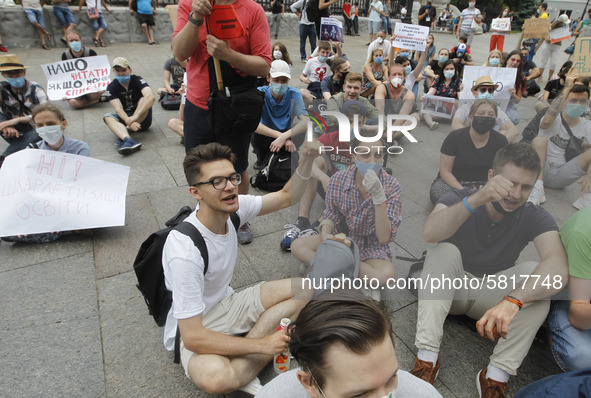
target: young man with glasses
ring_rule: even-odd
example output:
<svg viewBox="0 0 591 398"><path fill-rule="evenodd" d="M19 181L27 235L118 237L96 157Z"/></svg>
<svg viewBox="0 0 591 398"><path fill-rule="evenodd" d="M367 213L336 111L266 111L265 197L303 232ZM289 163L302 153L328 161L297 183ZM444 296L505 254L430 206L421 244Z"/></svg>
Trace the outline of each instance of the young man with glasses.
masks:
<svg viewBox="0 0 591 398"><path fill-rule="evenodd" d="M498 85L493 82L491 76L482 76L477 79L471 91L476 99L493 99L494 94L498 87ZM511 121L505 112L499 109L494 128L497 131L506 136L510 144L519 134L519 133L516 127ZM459 106L452 120L452 131L469 126L470 124L469 115L471 103Z"/></svg>
<svg viewBox="0 0 591 398"><path fill-rule="evenodd" d="M230 286L238 253L237 233L230 215L236 212L241 225L259 215L263 215L289 206L299 200L311 175L312 164L319 151L318 144L304 144L300 162L292 177L282 190L262 196L239 195L238 190L242 177L234 167L235 156L230 148L217 143L211 143L193 148L186 157L183 164L191 195L199 201L196 210L184 220L194 225L201 233L207 246L208 262L207 272L204 272L203 256L189 237L177 231L171 231L164 246L162 258L166 287L172 291L173 301L165 326L164 343L167 350L172 350L175 344L177 324L180 332L180 354L185 373L198 387L212 394L221 394L240 389L254 395L260 388L260 382L256 376L274 355L285 351L289 340L284 331L275 332L282 317L294 319L311 295L304 292L296 295L296 290L302 283L289 279L261 283L236 293ZM236 337L245 333L247 337Z"/></svg>

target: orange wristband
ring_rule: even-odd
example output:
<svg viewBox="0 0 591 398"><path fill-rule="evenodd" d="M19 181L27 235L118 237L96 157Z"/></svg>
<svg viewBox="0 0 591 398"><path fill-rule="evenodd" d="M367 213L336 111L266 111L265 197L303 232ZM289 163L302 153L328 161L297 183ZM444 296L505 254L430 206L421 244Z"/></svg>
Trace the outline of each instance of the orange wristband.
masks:
<svg viewBox="0 0 591 398"><path fill-rule="evenodd" d="M504 296L503 299L514 304L516 304L520 310L523 306L524 305L522 301L514 297L510 296Z"/></svg>

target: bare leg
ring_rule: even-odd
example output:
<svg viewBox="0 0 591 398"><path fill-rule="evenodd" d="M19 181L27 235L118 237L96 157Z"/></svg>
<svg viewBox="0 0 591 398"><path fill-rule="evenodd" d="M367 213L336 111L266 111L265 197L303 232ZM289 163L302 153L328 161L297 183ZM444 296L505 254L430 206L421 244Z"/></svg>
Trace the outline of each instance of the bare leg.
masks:
<svg viewBox="0 0 591 398"><path fill-rule="evenodd" d="M184 138L184 120L174 118L169 120L168 125L169 128L180 136Z"/></svg>
<svg viewBox="0 0 591 398"><path fill-rule="evenodd" d="M148 43L151 43L151 41L148 30L148 27L146 23L142 23L144 24L141 24L141 28L145 36L148 41Z"/></svg>
<svg viewBox="0 0 591 398"><path fill-rule="evenodd" d="M373 94L374 94L376 87L375 85L371 85L373 86L371 87L361 94L364 98L367 98Z"/></svg>
<svg viewBox="0 0 591 398"><path fill-rule="evenodd" d="M105 31L106 30L101 27L96 32L95 38L99 41L101 40L103 35Z"/></svg>
<svg viewBox="0 0 591 398"><path fill-rule="evenodd" d="M548 139L543 136L537 136L532 140L531 144L538 154L541 164L541 170L538 179L543 181L544 166L545 164L547 151Z"/></svg>
<svg viewBox="0 0 591 398"><path fill-rule="evenodd" d="M323 241L321 235L313 235L315 236L301 237L293 241L291 245L291 251L294 256L298 259L304 263L309 267L318 247Z"/></svg>
<svg viewBox="0 0 591 398"><path fill-rule="evenodd" d="M148 30L149 40L150 42L154 42L155 41L154 39L153 30L153 26L148 26Z"/></svg>
<svg viewBox="0 0 591 398"><path fill-rule="evenodd" d="M316 179L312 179L307 182L306 189L300 201L299 205L298 216L308 218L310 214L310 210L317 192L317 186L318 182ZM314 164L325 173L327 169L326 163L322 157L319 157L314 160Z"/></svg>
<svg viewBox="0 0 591 398"><path fill-rule="evenodd" d="M127 128L123 123L121 123L113 117L108 116L103 119L113 134L117 137L124 141L126 138L130 138Z"/></svg>
<svg viewBox="0 0 591 398"><path fill-rule="evenodd" d="M67 100L69 104L72 108L79 109L84 108L93 105L98 102L101 96L101 93L92 93L76 98Z"/></svg>
<svg viewBox="0 0 591 398"><path fill-rule="evenodd" d="M360 274L358 275L362 278L366 275L368 279L374 278L380 281L380 286L385 286L388 279L396 277L395 270L392 262L386 260L380 259L369 259L360 263Z"/></svg>
<svg viewBox="0 0 591 398"><path fill-rule="evenodd" d="M49 33L48 32L43 26L38 23L35 22L31 24L35 27L35 28L40 37L42 45L43 46L45 46L46 45L45 38Z"/></svg>
<svg viewBox="0 0 591 398"><path fill-rule="evenodd" d="M550 81L551 77L553 76L555 71L552 68L551 70L550 68L548 77L547 81Z"/></svg>

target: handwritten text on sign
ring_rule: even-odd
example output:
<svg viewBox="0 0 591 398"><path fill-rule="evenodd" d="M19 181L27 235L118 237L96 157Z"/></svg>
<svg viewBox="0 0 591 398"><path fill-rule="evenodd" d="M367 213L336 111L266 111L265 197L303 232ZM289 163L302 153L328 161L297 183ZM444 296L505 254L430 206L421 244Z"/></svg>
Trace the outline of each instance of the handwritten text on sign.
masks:
<svg viewBox="0 0 591 398"><path fill-rule="evenodd" d="M584 37L582 38L578 38L575 43L575 51L573 57L573 66L577 74L582 77L586 77L591 76L591 37Z"/></svg>
<svg viewBox="0 0 591 398"><path fill-rule="evenodd" d="M50 100L61 100L64 98L75 98L86 94L104 91L110 82L110 66L108 58L105 54L100 56L79 58L41 65L43 71L48 81L47 92Z"/></svg>
<svg viewBox="0 0 591 398"><path fill-rule="evenodd" d="M500 106L502 110L506 109L511 97L509 90L514 88L517 72L517 68L484 67L479 66L467 66L464 68L463 81L463 89L460 93L459 97L462 104L467 100L473 101L474 97L471 90L479 78L483 76L489 76L494 83L498 85L495 93L493 94L495 102Z"/></svg>
<svg viewBox="0 0 591 398"><path fill-rule="evenodd" d="M429 32L429 27L400 23L396 23L395 28L395 33L396 37L392 44L393 47L397 47L401 49L406 49L420 51L424 51L426 47L426 42Z"/></svg>
<svg viewBox="0 0 591 398"><path fill-rule="evenodd" d="M28 149L16 153L7 157L0 171L0 199L3 204L0 208L0 236L27 234L124 225L126 191L130 167L82 156L38 149Z"/></svg>

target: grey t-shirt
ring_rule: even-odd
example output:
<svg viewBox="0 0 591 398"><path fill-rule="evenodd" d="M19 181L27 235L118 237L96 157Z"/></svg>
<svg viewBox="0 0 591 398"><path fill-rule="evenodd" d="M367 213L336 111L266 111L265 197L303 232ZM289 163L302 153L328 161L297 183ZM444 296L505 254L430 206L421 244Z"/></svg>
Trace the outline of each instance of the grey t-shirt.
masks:
<svg viewBox="0 0 591 398"><path fill-rule="evenodd" d="M276 377L268 383L256 394L255 398L274 398L278 397L287 398L310 398L306 391L297 378L296 373L300 368L291 370ZM398 370L398 386L396 390L396 398L438 398L443 396L430 384L416 377L405 371Z"/></svg>

